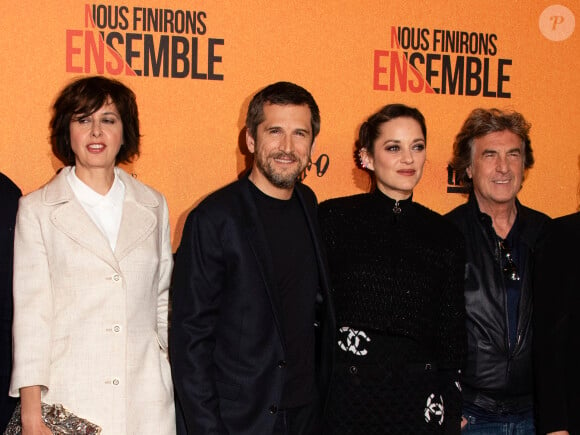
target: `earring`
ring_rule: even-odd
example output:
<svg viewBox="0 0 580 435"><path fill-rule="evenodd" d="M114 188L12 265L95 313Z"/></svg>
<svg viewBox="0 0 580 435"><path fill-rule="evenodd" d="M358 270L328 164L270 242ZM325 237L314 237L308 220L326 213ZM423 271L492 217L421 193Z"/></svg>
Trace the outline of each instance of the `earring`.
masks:
<svg viewBox="0 0 580 435"><path fill-rule="evenodd" d="M359 152L359 158L360 164L363 169L367 169L367 165L364 160L362 153L363 152Z"/></svg>

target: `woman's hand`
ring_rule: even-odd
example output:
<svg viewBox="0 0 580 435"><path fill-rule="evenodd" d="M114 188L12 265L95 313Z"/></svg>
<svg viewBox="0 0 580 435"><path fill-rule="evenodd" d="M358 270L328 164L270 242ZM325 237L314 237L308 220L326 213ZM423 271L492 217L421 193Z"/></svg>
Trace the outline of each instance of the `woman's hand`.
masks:
<svg viewBox="0 0 580 435"><path fill-rule="evenodd" d="M23 419L22 424L22 435L52 435L52 431L45 425L41 417L36 420L25 425Z"/></svg>
<svg viewBox="0 0 580 435"><path fill-rule="evenodd" d="M20 389L21 403L21 413L22 435L52 435L52 431L45 425L42 418L41 403L41 387L38 385L34 386L24 387Z"/></svg>
<svg viewBox="0 0 580 435"><path fill-rule="evenodd" d="M466 426L468 421L467 420L463 415L461 418L461 430L463 430L465 426Z"/></svg>

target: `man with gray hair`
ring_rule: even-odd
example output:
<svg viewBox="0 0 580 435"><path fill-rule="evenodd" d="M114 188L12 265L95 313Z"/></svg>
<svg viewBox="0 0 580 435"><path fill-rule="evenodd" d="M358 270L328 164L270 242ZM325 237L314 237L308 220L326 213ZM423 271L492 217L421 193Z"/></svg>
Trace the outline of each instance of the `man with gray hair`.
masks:
<svg viewBox="0 0 580 435"><path fill-rule="evenodd" d="M469 114L455 140L451 165L460 184L468 187L470 192L468 202L451 211L447 217L457 225L464 235L466 243L466 274L465 289L468 353L461 384L464 400L462 434L534 434L533 404L532 343L532 285L531 281L532 253L544 225L549 218L545 215L524 206L517 199L527 169L531 168L534 162L529 133L530 125L520 113L489 109L476 109Z"/></svg>

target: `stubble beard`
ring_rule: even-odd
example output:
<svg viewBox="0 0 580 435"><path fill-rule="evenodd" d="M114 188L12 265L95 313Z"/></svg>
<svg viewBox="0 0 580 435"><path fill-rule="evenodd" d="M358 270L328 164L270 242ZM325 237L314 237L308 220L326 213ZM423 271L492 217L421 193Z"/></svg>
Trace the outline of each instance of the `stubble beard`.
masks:
<svg viewBox="0 0 580 435"><path fill-rule="evenodd" d="M258 169L272 185L278 188L285 189L292 189L297 181L298 177L305 167L294 154L289 154L298 164L297 168L292 171L276 171L271 162L280 155L289 155L287 154L277 154L268 156L264 161L258 157L256 164Z"/></svg>

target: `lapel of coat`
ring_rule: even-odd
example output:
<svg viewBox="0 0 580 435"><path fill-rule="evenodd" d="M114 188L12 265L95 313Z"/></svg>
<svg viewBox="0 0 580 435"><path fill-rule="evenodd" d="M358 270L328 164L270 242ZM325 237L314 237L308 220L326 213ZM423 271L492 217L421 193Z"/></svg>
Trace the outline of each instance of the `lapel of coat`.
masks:
<svg viewBox="0 0 580 435"><path fill-rule="evenodd" d="M299 183L297 183L294 190L298 199L301 204L310 233L318 266L319 276L323 294L318 295L321 297L326 298L329 287L329 279L326 272L327 268L326 262L321 244L321 239L317 217L316 210L311 208L312 206L316 207L316 204L309 205L303 195Z"/></svg>
<svg viewBox="0 0 580 435"><path fill-rule="evenodd" d="M119 169L117 172L121 180L125 186L125 198L123 206L123 210L118 239L115 250L115 256L119 262L125 257L141 242L151 235L157 226L157 218L155 213L151 209L160 206L159 202L155 196L143 185L135 180L123 170Z"/></svg>
<svg viewBox="0 0 580 435"><path fill-rule="evenodd" d="M116 171L125 186L125 196L120 228L115 253L111 249L108 241L83 208L79 201L75 197L66 179L66 174L71 170L65 167L45 188L43 200L47 204L57 206L51 215L51 221L59 231L106 262L117 271L120 272L119 261L123 258L143 240L148 237L155 228L157 219L150 209L159 206L158 200L143 186L122 170Z"/></svg>
<svg viewBox="0 0 580 435"><path fill-rule="evenodd" d="M282 324L282 309L280 297L274 277L274 272L271 254L269 246L259 213L252 193L249 179L247 177L241 180L241 195L246 208L246 212L247 220L245 224L248 242L257 261L260 273L264 282L264 285L271 304L275 322L277 329L284 347L286 347L284 330Z"/></svg>
<svg viewBox="0 0 580 435"><path fill-rule="evenodd" d="M50 216L52 224L60 231L74 241L103 260L116 270L119 271L119 266L117 260L114 255L106 238L94 223L75 196L66 179L66 175L71 169L67 167L61 170L54 179L45 186L43 193L43 202L48 205L51 205L55 207Z"/></svg>

